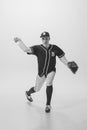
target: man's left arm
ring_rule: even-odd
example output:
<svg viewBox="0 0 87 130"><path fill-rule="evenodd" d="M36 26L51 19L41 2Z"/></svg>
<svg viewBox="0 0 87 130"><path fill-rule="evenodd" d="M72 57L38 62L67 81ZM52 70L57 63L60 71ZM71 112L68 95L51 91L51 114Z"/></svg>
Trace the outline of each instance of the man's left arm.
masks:
<svg viewBox="0 0 87 130"><path fill-rule="evenodd" d="M76 62L75 61L71 61L71 63L69 60L69 63L65 56L64 56L60 58L59 58L61 62L63 62L72 72L74 74L77 72L78 68L78 66Z"/></svg>
<svg viewBox="0 0 87 130"><path fill-rule="evenodd" d="M61 62L65 64L67 67L68 65L68 61L65 56L65 54L63 57L59 58Z"/></svg>
<svg viewBox="0 0 87 130"><path fill-rule="evenodd" d="M77 64L75 61L68 61L65 56L65 54L63 50L57 46L55 46L56 54L59 58L61 62L62 62L75 74L76 73L78 69L78 65Z"/></svg>

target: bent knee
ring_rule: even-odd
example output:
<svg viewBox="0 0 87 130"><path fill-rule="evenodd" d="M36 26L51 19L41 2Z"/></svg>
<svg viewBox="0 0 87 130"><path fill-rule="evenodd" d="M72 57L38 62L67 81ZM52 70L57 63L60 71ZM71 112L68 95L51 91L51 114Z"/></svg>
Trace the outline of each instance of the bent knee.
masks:
<svg viewBox="0 0 87 130"><path fill-rule="evenodd" d="M34 89L36 92L40 91L41 88L37 86L35 86Z"/></svg>
<svg viewBox="0 0 87 130"><path fill-rule="evenodd" d="M46 86L52 86L54 84L52 82L48 82L47 84L46 82Z"/></svg>

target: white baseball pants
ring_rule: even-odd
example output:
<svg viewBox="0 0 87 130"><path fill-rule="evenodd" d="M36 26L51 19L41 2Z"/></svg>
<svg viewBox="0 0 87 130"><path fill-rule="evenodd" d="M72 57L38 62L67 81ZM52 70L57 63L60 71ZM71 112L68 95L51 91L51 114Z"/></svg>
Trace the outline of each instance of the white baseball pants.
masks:
<svg viewBox="0 0 87 130"><path fill-rule="evenodd" d="M42 87L45 81L46 81L46 86L51 86L53 84L53 80L55 76L55 72L54 71L50 72L47 76L46 78L44 74L41 78L38 74L37 76L36 79L35 88L34 86L35 91L39 91Z"/></svg>

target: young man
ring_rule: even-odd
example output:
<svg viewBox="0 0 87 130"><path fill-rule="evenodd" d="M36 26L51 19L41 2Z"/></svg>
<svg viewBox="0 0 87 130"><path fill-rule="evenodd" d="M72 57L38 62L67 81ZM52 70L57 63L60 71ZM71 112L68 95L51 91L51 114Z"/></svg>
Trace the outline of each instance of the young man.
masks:
<svg viewBox="0 0 87 130"><path fill-rule="evenodd" d="M64 51L62 49L55 45L49 43L50 39L50 34L47 32L43 32L40 37L42 40L42 44L33 46L32 47L28 47L23 43L21 39L16 37L15 39L14 37L14 40L23 51L30 55L31 54L35 55L37 56L38 64L38 74L36 78L36 81L35 86L30 88L29 91L26 91L26 96L29 101L32 102L33 100L31 96L32 93L38 92L41 88L43 84L45 81L46 79L46 95L47 99L46 104L45 112L50 112L51 108L51 101L53 89L53 80L55 76L56 70L56 57L57 55L61 62L62 62L67 66L69 67L68 63L69 63L66 58L65 55Z"/></svg>

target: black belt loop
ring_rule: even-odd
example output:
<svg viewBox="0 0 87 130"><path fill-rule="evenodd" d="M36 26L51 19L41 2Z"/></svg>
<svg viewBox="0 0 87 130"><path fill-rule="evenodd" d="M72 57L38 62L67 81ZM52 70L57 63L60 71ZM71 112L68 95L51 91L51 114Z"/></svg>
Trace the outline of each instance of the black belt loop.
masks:
<svg viewBox="0 0 87 130"><path fill-rule="evenodd" d="M47 74L45 74L45 78L47 78Z"/></svg>

